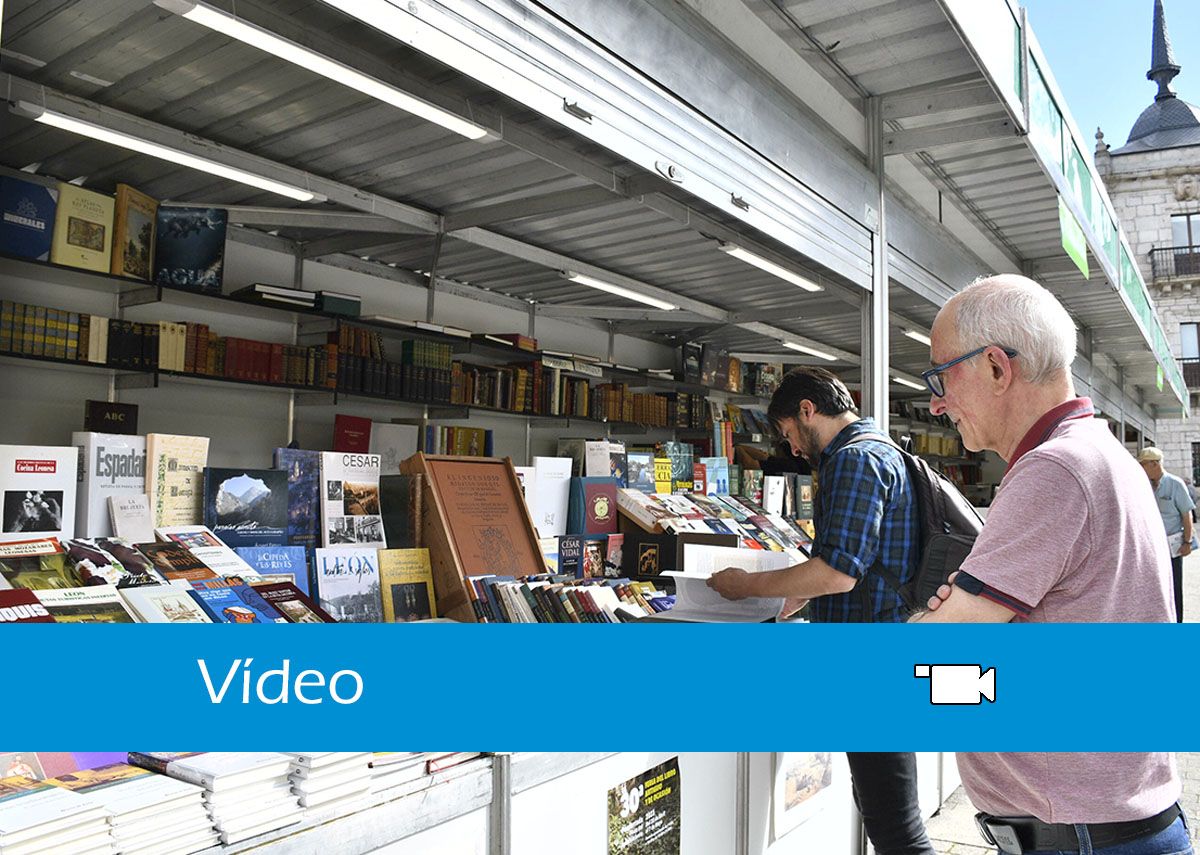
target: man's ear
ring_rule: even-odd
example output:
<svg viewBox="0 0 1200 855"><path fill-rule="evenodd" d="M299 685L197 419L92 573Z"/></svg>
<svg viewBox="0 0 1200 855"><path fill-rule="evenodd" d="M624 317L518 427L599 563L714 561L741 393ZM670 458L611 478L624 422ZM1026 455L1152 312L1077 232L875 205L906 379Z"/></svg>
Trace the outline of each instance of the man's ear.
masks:
<svg viewBox="0 0 1200 855"><path fill-rule="evenodd" d="M998 349L988 351L988 358L997 393L1006 391L1014 379L1016 369L1011 360L1003 360L999 357L1004 353Z"/></svg>

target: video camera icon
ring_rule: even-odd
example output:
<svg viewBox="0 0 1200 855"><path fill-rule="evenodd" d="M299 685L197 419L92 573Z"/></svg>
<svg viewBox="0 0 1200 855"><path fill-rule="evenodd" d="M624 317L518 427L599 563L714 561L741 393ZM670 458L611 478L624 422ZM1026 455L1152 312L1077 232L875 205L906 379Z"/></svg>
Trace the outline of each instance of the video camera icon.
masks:
<svg viewBox="0 0 1200 855"><path fill-rule="evenodd" d="M930 703L936 705L980 705L984 697L994 704L996 697L995 681L996 676L994 667L985 671L979 664L915 664L913 677L919 679L925 678L930 680Z"/></svg>

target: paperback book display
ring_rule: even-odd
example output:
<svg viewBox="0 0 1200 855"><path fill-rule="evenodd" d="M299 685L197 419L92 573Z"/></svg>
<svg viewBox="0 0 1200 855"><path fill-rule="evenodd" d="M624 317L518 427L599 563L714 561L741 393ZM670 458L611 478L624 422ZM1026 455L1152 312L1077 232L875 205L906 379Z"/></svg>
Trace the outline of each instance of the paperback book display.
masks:
<svg viewBox="0 0 1200 855"><path fill-rule="evenodd" d="M75 531L78 449L72 446L30 446L0 445L0 512L3 516L0 526L0 542L40 537L71 538Z"/></svg>
<svg viewBox="0 0 1200 855"><path fill-rule="evenodd" d="M351 546L385 548L386 544L379 498L380 456L376 454L322 452L320 464L322 497L321 512L324 547Z"/></svg>
<svg viewBox="0 0 1200 855"><path fill-rule="evenodd" d="M129 507L121 502L131 497L138 497L146 493L146 440L143 436L85 432L74 432L70 440L78 449L78 496L76 501L75 532L79 537L107 537L113 535L109 504L115 502L118 509Z"/></svg>
<svg viewBox="0 0 1200 855"><path fill-rule="evenodd" d="M154 527L165 526L193 525L201 522L203 507L202 478L207 461L209 437L149 433L146 438L147 468L146 491L150 498Z"/></svg>

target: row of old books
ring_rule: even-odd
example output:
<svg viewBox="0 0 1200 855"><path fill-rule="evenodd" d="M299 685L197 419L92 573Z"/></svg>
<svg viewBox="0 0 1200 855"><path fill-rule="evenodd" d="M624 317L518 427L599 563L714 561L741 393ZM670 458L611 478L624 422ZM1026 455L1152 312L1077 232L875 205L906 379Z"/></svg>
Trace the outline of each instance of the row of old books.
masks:
<svg viewBox="0 0 1200 855"><path fill-rule="evenodd" d="M329 752L131 752L120 761L91 764L46 776L37 752L2 755L10 771L0 779L0 852L13 855L53 852L88 853L122 852L132 855L185 855L292 828L304 821L323 822L423 789L469 769L479 753L393 752L365 753Z"/></svg>
<svg viewBox="0 0 1200 855"><path fill-rule="evenodd" d="M337 385L342 391L414 400L448 403L452 400L451 361L452 347L448 344L422 339L408 339L400 342L398 359L389 357L382 336L377 330L341 323L338 330L328 335L329 343L338 345Z"/></svg>
<svg viewBox="0 0 1200 855"><path fill-rule="evenodd" d="M337 345L303 346L216 335L206 324L187 322L137 322L5 300L0 301L0 352L89 363L143 371L157 370L266 383L331 388L336 387Z"/></svg>
<svg viewBox="0 0 1200 855"><path fill-rule="evenodd" d="M467 581L472 607L477 620L482 623L617 623L634 621L670 609L674 599L647 582L632 582L628 579L576 579L566 575L536 575L518 579L510 576L487 575L469 577Z"/></svg>

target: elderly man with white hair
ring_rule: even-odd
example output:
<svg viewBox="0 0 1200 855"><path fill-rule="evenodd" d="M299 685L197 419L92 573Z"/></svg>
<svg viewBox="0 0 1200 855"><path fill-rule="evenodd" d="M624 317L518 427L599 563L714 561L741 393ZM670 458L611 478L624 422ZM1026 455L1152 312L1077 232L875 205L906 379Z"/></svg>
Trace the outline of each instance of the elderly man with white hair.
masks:
<svg viewBox="0 0 1200 855"><path fill-rule="evenodd" d="M1187 486L1182 479L1164 470L1162 450L1154 447L1146 447L1139 452L1137 459L1150 481L1168 540L1177 622L1182 623L1184 614L1182 560L1192 552L1193 527L1192 512L1196 505Z"/></svg>
<svg viewBox="0 0 1200 855"><path fill-rule="evenodd" d="M999 275L976 282L955 295L938 314L931 334L931 368L924 373L934 414L946 414L959 429L965 448L994 450L1009 464L979 539L956 577L916 620L930 622L1170 622L1174 618L1166 539L1145 475L1103 420L1095 418L1091 400L1076 395L1070 369L1076 350L1076 325L1049 291L1023 276ZM1177 802L1182 788L1171 753L958 754L964 786L977 809L983 835L1003 852L1070 852L1160 855L1192 852Z"/></svg>

